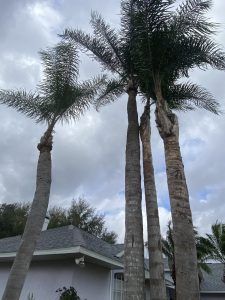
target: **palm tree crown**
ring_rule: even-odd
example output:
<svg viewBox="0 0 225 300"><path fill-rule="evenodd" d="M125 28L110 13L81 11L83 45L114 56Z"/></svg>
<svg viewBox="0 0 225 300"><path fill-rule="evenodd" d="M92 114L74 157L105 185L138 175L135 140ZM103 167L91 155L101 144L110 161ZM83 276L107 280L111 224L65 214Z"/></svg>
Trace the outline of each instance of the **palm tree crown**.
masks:
<svg viewBox="0 0 225 300"><path fill-rule="evenodd" d="M175 12L172 8L172 4L176 1L167 0L163 1L141 1L133 0L133 7L129 16L133 20L134 28L133 33L135 46L132 49L132 55L135 66L135 71L138 75L140 88L143 93L154 100L156 100L156 90L160 87L163 96L170 108L187 110L192 109L196 106L210 111L214 113L218 113L218 104L212 95L203 88L190 82L182 83L177 81L183 77L188 77L191 69L198 67L205 70L208 66L224 71L225 65L225 54L215 42L211 38L215 28L215 24L209 23L204 14L211 8L212 1L194 0L188 0L179 6ZM157 24L155 20L159 20Z"/></svg>
<svg viewBox="0 0 225 300"><path fill-rule="evenodd" d="M29 117L33 118L38 122L46 121L49 124L54 124L58 121L64 122L79 117L90 104L93 99L98 87L103 83L105 77L103 76L80 83L78 82L79 66L78 53L73 43L61 42L53 48L49 48L40 52L41 57L44 70L44 75L42 80L38 86L36 92L27 92L23 90L14 91L12 90L0 90L0 103L5 104L16 109Z"/></svg>

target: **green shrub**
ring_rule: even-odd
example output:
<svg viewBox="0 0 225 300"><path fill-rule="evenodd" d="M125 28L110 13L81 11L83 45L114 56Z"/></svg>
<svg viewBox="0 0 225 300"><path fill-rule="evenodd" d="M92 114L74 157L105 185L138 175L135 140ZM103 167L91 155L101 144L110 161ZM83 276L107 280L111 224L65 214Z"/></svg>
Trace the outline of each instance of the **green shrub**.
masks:
<svg viewBox="0 0 225 300"><path fill-rule="evenodd" d="M60 293L60 297L59 300L80 300L80 298L77 294L77 292L74 287L66 288L67 287L63 287L56 290L57 293Z"/></svg>

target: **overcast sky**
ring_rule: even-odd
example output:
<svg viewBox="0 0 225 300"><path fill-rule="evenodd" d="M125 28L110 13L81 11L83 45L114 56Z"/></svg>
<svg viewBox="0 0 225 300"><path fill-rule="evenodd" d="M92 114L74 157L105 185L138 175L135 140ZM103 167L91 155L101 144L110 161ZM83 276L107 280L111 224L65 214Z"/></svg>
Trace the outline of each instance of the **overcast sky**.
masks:
<svg viewBox="0 0 225 300"><path fill-rule="evenodd" d="M126 128L127 124L126 107L126 95L116 102L103 108L99 113L93 110L89 111L78 121L65 126L57 125L54 139L54 147L52 152L53 168L53 179L51 192L50 205L59 205L67 208L73 199L82 196L101 213L105 213L107 229L116 231L119 235L119 241L123 241L124 233L124 179ZM112 26L119 26L120 0L46 0L0 0L0 88L25 88L29 90L34 89L41 77L41 71L38 51L54 44L58 41L57 33L61 33L66 27L81 28L86 31L90 31L89 18L92 10L99 11ZM215 116L203 111L184 113L179 114L180 128L180 142L188 184L194 221L200 232L204 233L209 230L211 224L217 220L225 221L225 115ZM0 202L32 201L35 187L36 166L38 155L37 144L46 127L42 124L37 124L33 121L8 108L1 106L0 111ZM163 146L155 128L154 115L152 115L153 135L152 139L154 160L157 184L160 218L163 233L165 233L170 213L166 180ZM214 94L225 112L225 72L210 71L192 71L192 81L201 84ZM225 27L224 20L225 2L220 0L214 0L214 6L210 15L214 21L221 23L216 39L225 47ZM80 75L82 79L89 78L100 70L98 65L82 54L82 62L80 66ZM139 114L143 109L143 105L139 103Z"/></svg>

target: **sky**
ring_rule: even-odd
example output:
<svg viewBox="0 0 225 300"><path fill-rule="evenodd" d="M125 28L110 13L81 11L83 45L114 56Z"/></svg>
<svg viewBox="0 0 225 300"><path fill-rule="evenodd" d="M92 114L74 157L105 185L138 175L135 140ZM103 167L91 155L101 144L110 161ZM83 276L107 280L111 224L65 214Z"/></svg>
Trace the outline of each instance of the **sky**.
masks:
<svg viewBox="0 0 225 300"><path fill-rule="evenodd" d="M112 104L104 107L98 112L93 109L87 112L80 120L64 125L56 125L52 155L53 168L50 206L56 206L68 207L73 199L84 197L99 213L104 213L108 229L118 232L118 241L122 243L124 236L124 208L125 202L124 187L125 151L127 120L126 109L127 97L125 95ZM57 34L62 33L65 28L79 28L87 32L91 32L91 28L89 23L91 11L98 11L114 27L118 27L120 18L120 0L114 0L46 0L12 0L8 1L0 0L0 89L20 89L33 90L41 79L42 73L38 51L55 45L59 40ZM189 113L178 113L180 128L180 142L189 191L194 224L202 235L210 230L210 226L218 220L225 221L225 130L225 114L215 116L205 111L197 110ZM15 111L1 105L0 110L0 203L26 202L32 201L35 188L36 167L38 156L37 144L45 129L45 124L38 124ZM153 155L158 197L161 230L164 236L170 215L170 209L165 169L163 145L155 126L154 113L151 114ZM221 104L221 109L225 111L225 72L210 70L205 71L193 70L191 74L191 80L207 88ZM224 20L225 2L220 0L213 0L214 5L209 17L220 25L215 39L225 48L225 24ZM98 64L82 53L80 60L80 79L87 79L101 72ZM146 219L144 198L143 196L144 238L146 241ZM138 104L139 116L143 110L143 105L140 100Z"/></svg>

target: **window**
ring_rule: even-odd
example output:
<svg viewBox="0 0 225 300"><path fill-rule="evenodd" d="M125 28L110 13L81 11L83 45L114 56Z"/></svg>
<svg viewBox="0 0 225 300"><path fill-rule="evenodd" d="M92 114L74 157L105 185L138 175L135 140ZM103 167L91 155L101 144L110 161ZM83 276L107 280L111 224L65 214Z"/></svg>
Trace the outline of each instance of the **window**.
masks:
<svg viewBox="0 0 225 300"><path fill-rule="evenodd" d="M113 273L113 300L123 300L124 298L124 294L123 296L124 290L124 277L123 273Z"/></svg>

